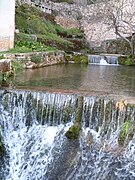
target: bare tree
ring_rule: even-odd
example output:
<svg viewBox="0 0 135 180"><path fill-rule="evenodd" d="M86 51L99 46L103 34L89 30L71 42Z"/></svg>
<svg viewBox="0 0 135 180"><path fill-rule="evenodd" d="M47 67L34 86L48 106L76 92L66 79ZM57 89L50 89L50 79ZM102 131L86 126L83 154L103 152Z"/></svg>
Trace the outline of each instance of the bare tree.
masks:
<svg viewBox="0 0 135 180"><path fill-rule="evenodd" d="M119 37L127 42L128 42L129 45L131 49L131 54L134 54L135 52L134 46L135 32L135 1L133 0L113 0L109 1L106 1L104 5L103 6L99 8L98 15L100 14L105 24L107 24L109 30L113 29L114 33Z"/></svg>

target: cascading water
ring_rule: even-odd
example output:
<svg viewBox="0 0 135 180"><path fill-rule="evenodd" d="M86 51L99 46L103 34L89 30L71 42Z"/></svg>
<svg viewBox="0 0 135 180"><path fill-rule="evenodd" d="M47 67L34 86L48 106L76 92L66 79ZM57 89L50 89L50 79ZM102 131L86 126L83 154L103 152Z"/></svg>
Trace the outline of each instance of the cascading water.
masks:
<svg viewBox="0 0 135 180"><path fill-rule="evenodd" d="M60 156L59 149L66 139L64 135L68 128L71 124L76 110L76 96L71 95L53 94L46 93L14 92L2 92L0 100L0 114L1 134L4 145L6 147L7 155L5 156L4 163L3 167L1 167L1 175L0 179L24 180L28 179L32 180L39 179L46 179L45 175L47 171L47 166L52 163L53 159L52 152L58 146L56 154Z"/></svg>
<svg viewBox="0 0 135 180"><path fill-rule="evenodd" d="M108 55L102 56L104 55L88 55L88 58L89 64L106 65L118 65L118 57L117 56L113 56L112 54L112 56Z"/></svg>
<svg viewBox="0 0 135 180"><path fill-rule="evenodd" d="M108 65L107 61L103 59L100 60L100 65Z"/></svg>
<svg viewBox="0 0 135 180"><path fill-rule="evenodd" d="M80 144L80 152L78 156L78 161L76 166L70 175L69 179L102 180L114 180L118 179L123 180L135 179L135 171L134 169L135 165L135 161L134 157L135 153L135 140L134 129L133 131L132 138L128 136L126 141L125 139L123 146L119 145L120 138L120 134L123 123L129 121L131 130L134 126L135 120L135 107L128 106L124 109L116 109L116 103L113 101L95 98L93 97L85 97L84 101L83 126L83 130L81 135Z"/></svg>
<svg viewBox="0 0 135 180"><path fill-rule="evenodd" d="M82 126L82 130L79 139L71 141L65 137L65 133L72 124L77 112L78 99L77 95L68 95L34 92L12 91L8 92L2 91L0 97L0 111L1 139L6 149L6 153L3 158L0 165L1 170L0 175L1 180L49 180L97 180L106 179L111 180L120 179L124 180L135 179L135 160L134 156L135 152L135 137L133 129L135 122L135 106L128 105L120 109L116 107L117 105L115 101L94 97L84 97L83 103ZM120 144L120 133L124 122L128 122L130 125L130 136L126 136L125 140L121 146Z"/></svg>

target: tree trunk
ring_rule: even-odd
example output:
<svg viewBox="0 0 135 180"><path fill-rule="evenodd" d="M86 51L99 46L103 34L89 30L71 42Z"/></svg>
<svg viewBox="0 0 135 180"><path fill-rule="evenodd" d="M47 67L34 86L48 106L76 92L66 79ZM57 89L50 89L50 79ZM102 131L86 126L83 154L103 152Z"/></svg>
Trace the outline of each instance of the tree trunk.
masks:
<svg viewBox="0 0 135 180"><path fill-rule="evenodd" d="M134 49L134 34L131 38L131 43L130 44L131 50L131 54L134 55L135 54Z"/></svg>

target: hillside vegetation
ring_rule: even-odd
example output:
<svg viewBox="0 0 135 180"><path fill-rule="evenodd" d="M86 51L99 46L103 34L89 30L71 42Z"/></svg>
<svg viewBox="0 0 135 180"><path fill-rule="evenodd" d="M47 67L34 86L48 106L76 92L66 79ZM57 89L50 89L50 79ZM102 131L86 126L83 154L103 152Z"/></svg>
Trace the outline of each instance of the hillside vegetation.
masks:
<svg viewBox="0 0 135 180"><path fill-rule="evenodd" d="M46 14L42 12L36 8L28 5L27 3L16 8L16 17L15 21L16 25L16 29L19 29L19 33L16 33L15 38L15 50L12 51L40 51L53 50L60 49L58 50L75 51L79 51L83 49L85 49L86 45L85 45L84 41L77 41L80 42L79 47L76 42L76 39L83 40L83 32L82 32L78 29L65 29L55 23L55 16L53 15Z"/></svg>

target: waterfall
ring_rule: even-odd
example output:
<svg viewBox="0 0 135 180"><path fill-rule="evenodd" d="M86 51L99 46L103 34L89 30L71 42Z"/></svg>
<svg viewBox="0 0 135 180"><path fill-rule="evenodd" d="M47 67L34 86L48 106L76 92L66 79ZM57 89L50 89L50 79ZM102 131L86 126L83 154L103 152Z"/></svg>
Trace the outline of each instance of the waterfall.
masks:
<svg viewBox="0 0 135 180"><path fill-rule="evenodd" d="M105 56L101 55L88 55L88 58L89 64L93 64L104 65L118 65L118 57L113 55L103 55Z"/></svg>
<svg viewBox="0 0 135 180"><path fill-rule="evenodd" d="M80 140L80 151L78 156L78 160L76 166L70 175L70 179L84 179L89 180L89 179L93 180L108 179L108 180L112 179L135 179L135 171L133 167L135 166L135 160L134 156L135 150L135 135L133 135L129 142L128 146L126 146L126 140L124 147L118 144L120 131L121 131L122 125L125 121L130 121L130 128L134 127L135 119L135 106L131 107L130 105L126 107L122 110L116 108L116 102L112 100L107 100L94 97L85 97L84 102L83 125L83 129Z"/></svg>
<svg viewBox="0 0 135 180"><path fill-rule="evenodd" d="M0 169L3 169L3 175L1 171L1 179L25 180L28 179L32 180L39 179L43 179L46 172L47 167L53 160L52 152L57 145L61 147L61 145L66 139L64 135L68 128L71 124L76 111L76 95L68 95L44 93L32 92L21 92L11 91L9 92L1 92L0 97L0 116L1 134L4 144L6 148L7 154L4 161L6 167L4 170L4 166Z"/></svg>
<svg viewBox="0 0 135 180"><path fill-rule="evenodd" d="M124 106L117 106L120 104L113 100L91 96L84 96L82 122L82 130L79 139L71 141L66 138L65 133L73 123L76 115L78 104L78 95L73 95L42 92L16 91L0 91L0 116L1 138L6 149L6 153L0 164L0 179L3 180L55 180L59 179L63 180L82 179L91 180L110 179L135 179L135 170L134 172L135 162L134 154L135 152L135 136L133 131L135 120L135 106L128 104ZM119 145L119 138L122 127L125 122L128 122L130 126L130 133L132 130L132 137L127 135L124 141L123 145Z"/></svg>
<svg viewBox="0 0 135 180"><path fill-rule="evenodd" d="M103 59L100 60L100 65L108 65L107 61Z"/></svg>

